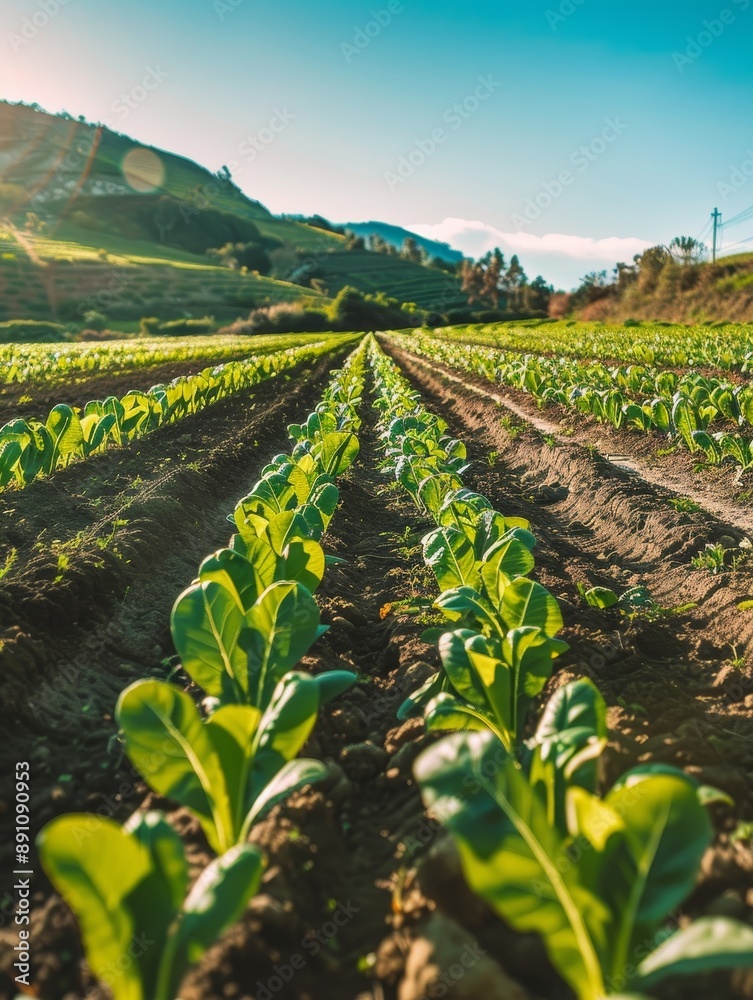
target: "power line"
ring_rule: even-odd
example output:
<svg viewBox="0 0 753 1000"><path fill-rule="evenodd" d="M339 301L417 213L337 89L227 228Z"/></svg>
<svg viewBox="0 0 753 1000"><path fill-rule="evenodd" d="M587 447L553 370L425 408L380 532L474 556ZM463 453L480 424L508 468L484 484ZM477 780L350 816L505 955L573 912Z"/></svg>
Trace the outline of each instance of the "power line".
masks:
<svg viewBox="0 0 753 1000"><path fill-rule="evenodd" d="M725 223L724 224L724 228L728 228L736 225L753 217L753 206L752 206L734 216Z"/></svg>
<svg viewBox="0 0 753 1000"><path fill-rule="evenodd" d="M731 250L733 250L737 247L743 246L748 244L753 243L753 237L747 239L736 242L737 243L730 244L722 248L725 252Z"/></svg>
<svg viewBox="0 0 753 1000"><path fill-rule="evenodd" d="M708 220L696 238L696 242L704 242L707 240L711 233L712 222Z"/></svg>

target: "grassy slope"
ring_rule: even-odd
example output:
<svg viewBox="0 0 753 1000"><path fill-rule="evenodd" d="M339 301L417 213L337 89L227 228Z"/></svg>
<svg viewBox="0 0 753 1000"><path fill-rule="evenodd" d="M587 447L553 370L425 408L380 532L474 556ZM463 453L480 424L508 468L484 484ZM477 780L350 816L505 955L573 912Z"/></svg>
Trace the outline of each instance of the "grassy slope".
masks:
<svg viewBox="0 0 753 1000"><path fill-rule="evenodd" d="M114 318L129 319L121 307L143 308L144 313L211 312L222 318L232 318L255 306L316 295L311 289L273 278L242 275L211 265L206 258L146 240L131 240L77 227L58 215L83 179L90 194L92 183L116 184L126 193L121 165L129 152L141 146L131 138L103 129L91 163L88 156L98 132L96 126L52 116L21 106L0 103L0 183L18 185L27 191L12 217L20 229L29 210L47 218L45 234L17 243L10 233L0 234L0 319L24 316L43 318L57 312L76 312L76 303L116 286L110 312ZM163 165L164 175L159 191L194 204L197 193L209 194L211 208L252 220L265 236L278 238L285 246L278 274L287 274L298 259L312 258L322 269L331 296L347 285L441 310L464 304L453 278L409 262L368 253L349 254L343 251L345 237L298 222L276 218L263 207L197 164L181 156L151 148ZM92 301L87 306L108 312L104 306ZM127 282L118 278L127 270Z"/></svg>
<svg viewBox="0 0 753 1000"><path fill-rule="evenodd" d="M31 260L9 232L0 231L0 319L23 317L44 319L56 314L65 320L90 308L116 318L156 315L168 318L188 313L196 315L210 314L227 321L246 315L251 308L300 298L302 290L299 286L269 278L246 275L211 264L205 259L152 244L109 238L94 242L89 234L79 235L73 226L60 232L69 239L30 238L28 242L42 261L43 267ZM100 248L108 251L107 261L102 260L97 253Z"/></svg>
<svg viewBox="0 0 753 1000"><path fill-rule="evenodd" d="M344 285L352 285L366 292L375 292L386 290L388 294L407 302L413 302L422 307L445 310L465 305L458 278L441 271L424 267L396 257L362 251L328 255L319 265L330 295L336 295Z"/></svg>
<svg viewBox="0 0 753 1000"><path fill-rule="evenodd" d="M12 106L0 103L0 178L5 183L21 184L30 192L49 192L64 181L79 181L97 131L96 126L40 113L21 106ZM180 199L188 199L196 189L204 189L218 180L211 172L182 156L149 147L157 154L164 168L164 177L159 190ZM123 183L122 165L127 153L142 146L134 140L104 128L88 178ZM217 191L211 194L212 207L254 220L272 218L267 209L236 191L229 185L217 185Z"/></svg>
<svg viewBox="0 0 753 1000"><path fill-rule="evenodd" d="M594 303L579 312L579 318L594 320L623 321L630 318L686 323L700 323L710 321L753 322L753 254L741 254L722 258L716 264L706 263L691 269L671 268L663 272L656 287L651 290L637 285L630 288L619 298L611 298Z"/></svg>

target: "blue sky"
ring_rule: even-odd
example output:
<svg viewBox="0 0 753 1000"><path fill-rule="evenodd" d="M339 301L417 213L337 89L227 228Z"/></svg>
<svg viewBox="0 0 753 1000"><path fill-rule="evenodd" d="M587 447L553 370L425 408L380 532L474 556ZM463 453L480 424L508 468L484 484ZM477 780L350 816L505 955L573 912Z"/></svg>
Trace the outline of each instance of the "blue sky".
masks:
<svg viewBox="0 0 753 1000"><path fill-rule="evenodd" d="M0 91L4 97L102 120L140 140L188 155L213 169L230 162L241 188L276 212L320 213L336 221L380 219L449 240L473 255L499 244L508 253L518 251L527 270L566 288L587 272L628 259L645 244L667 241L677 234L700 235L716 203L728 219L753 204L753 103L753 0L542 0L448 3L437 0L329 0L325 5L296 0L4 0L0 17ZM725 232L727 245L753 236L753 222ZM139 89L150 71L152 90Z"/></svg>

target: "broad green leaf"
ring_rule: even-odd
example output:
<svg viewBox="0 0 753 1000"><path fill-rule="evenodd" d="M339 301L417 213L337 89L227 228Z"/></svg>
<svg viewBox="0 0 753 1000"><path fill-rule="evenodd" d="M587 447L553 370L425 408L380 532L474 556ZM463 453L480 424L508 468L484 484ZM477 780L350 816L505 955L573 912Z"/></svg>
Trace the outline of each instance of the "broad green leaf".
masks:
<svg viewBox="0 0 753 1000"><path fill-rule="evenodd" d="M668 976L695 975L723 969L743 968L748 969L753 968L753 929L747 924L725 917L701 917L684 929L675 933L655 949L639 966L633 984L640 988L651 987Z"/></svg>
<svg viewBox="0 0 753 1000"><path fill-rule="evenodd" d="M478 565L472 544L464 533L453 527L442 527L432 532L423 539L424 553L424 560L434 573L438 582L440 591L446 591L457 587L466 586L478 589L479 579Z"/></svg>
<svg viewBox="0 0 753 1000"><path fill-rule="evenodd" d="M247 543L245 555L229 549L222 549L205 559L199 569L199 578L202 583L213 582L220 585L234 596L239 609L243 614L251 608L261 593L274 581L277 564L277 558L271 547L261 539L254 539Z"/></svg>
<svg viewBox="0 0 753 1000"><path fill-rule="evenodd" d="M288 762L271 778L255 800L246 818L246 830L250 830L252 826L275 806L297 790L309 785L326 779L329 773L327 766L321 761L305 758L299 758Z"/></svg>
<svg viewBox="0 0 753 1000"><path fill-rule="evenodd" d="M403 701L397 713L398 721L403 721L420 715L430 701L443 691L449 690L449 682L445 671L440 671L427 679L424 684Z"/></svg>
<svg viewBox="0 0 753 1000"><path fill-rule="evenodd" d="M53 469L59 464L66 465L72 457L83 454L84 438L80 420L76 412L69 406L65 404L59 404L52 409L47 419L46 426L52 437L54 446Z"/></svg>
<svg viewBox="0 0 753 1000"><path fill-rule="evenodd" d="M320 634L320 617L319 608L308 590L299 583L283 581L269 586L244 618L241 644L247 655L247 683L243 686L252 703L263 710L268 705L277 684L287 672L295 666Z"/></svg>
<svg viewBox="0 0 753 1000"><path fill-rule="evenodd" d="M210 581L189 587L178 599L172 613L171 624L173 640L184 668L191 677L208 695L232 701L244 700L243 695L248 693L247 658L239 643L239 638L246 621L240 609L235 594L216 582Z"/></svg>
<svg viewBox="0 0 753 1000"><path fill-rule="evenodd" d="M176 933L174 962L166 964L161 980L158 1000L171 1000L179 994L180 984L186 969L197 962L212 944L241 917L251 897L258 891L264 869L264 860L258 849L250 845L239 845L211 863L201 874L184 904Z"/></svg>
<svg viewBox="0 0 753 1000"><path fill-rule="evenodd" d="M128 898L151 870L150 854L146 847L110 819L92 815L69 814L51 821L38 836L37 844L42 864L52 883L65 899L78 919L89 963L94 975L106 982L120 1000L151 1000L143 992L139 967L136 962L122 962L139 930L128 904Z"/></svg>
<svg viewBox="0 0 753 1000"><path fill-rule="evenodd" d="M584 595L586 601L590 606L602 609L607 609L617 604L619 599L616 593L609 588L595 587L586 591Z"/></svg>
<svg viewBox="0 0 753 1000"><path fill-rule="evenodd" d="M615 870L609 901L618 923L615 963L625 962L628 956L693 889L702 857L712 839L713 831L706 811L700 802L693 782L678 770L675 774L640 775L634 782L627 781L607 795L605 802L625 822L625 839L630 852L630 864L618 874Z"/></svg>
<svg viewBox="0 0 753 1000"><path fill-rule="evenodd" d="M597 896L581 881L577 864L558 865L557 861L567 856L568 843L551 823L543 803L534 795L515 759L506 756L491 733L460 734L450 736L421 753L414 767L427 807L441 818L457 842L467 883L517 932L540 934L554 965L579 996L593 1000L607 993L598 955L607 947L610 915Z"/></svg>
<svg viewBox="0 0 753 1000"><path fill-rule="evenodd" d="M316 592L323 578L326 568L325 554L320 544L313 539L296 539L288 544L279 562L274 580L282 580L295 581L303 585L312 595Z"/></svg>
<svg viewBox="0 0 753 1000"><path fill-rule="evenodd" d="M316 445L312 453L321 464L324 473L335 478L343 474L357 458L360 446L356 435L348 432L335 431L326 434L320 444Z"/></svg>
<svg viewBox="0 0 753 1000"><path fill-rule="evenodd" d="M151 868L149 873L128 896L127 905L132 913L138 932L137 938L153 942L153 946L141 950L135 960L140 969L145 997L154 996L159 973L159 967L164 949L163 943L184 900L189 884L188 869L182 840L161 812L152 811L145 813L135 812L122 829L146 847L150 854Z"/></svg>
<svg viewBox="0 0 753 1000"><path fill-rule="evenodd" d="M527 626L539 627L549 636L555 636L562 628L564 623L558 603L551 593L539 584L523 577L513 581L505 588L500 611L507 626L512 629Z"/></svg>
<svg viewBox="0 0 753 1000"><path fill-rule="evenodd" d="M483 712L457 697L447 692L442 692L430 701L425 710L424 720L427 731L474 731L481 732L490 730L489 720Z"/></svg>
<svg viewBox="0 0 753 1000"><path fill-rule="evenodd" d="M233 845L233 818L221 760L210 738L207 728L190 696L171 685L157 680L136 682L123 692L116 707L116 718L124 734L126 751L131 761L149 786L163 796L188 808L199 818L214 851L219 854Z"/></svg>
<svg viewBox="0 0 753 1000"><path fill-rule="evenodd" d="M501 601L502 593L507 580L514 579L527 576L535 567L535 560L529 548L514 535L506 535L491 547L484 555L484 561L481 571L482 579L490 597L495 596ZM505 584L500 588L498 581L501 576Z"/></svg>

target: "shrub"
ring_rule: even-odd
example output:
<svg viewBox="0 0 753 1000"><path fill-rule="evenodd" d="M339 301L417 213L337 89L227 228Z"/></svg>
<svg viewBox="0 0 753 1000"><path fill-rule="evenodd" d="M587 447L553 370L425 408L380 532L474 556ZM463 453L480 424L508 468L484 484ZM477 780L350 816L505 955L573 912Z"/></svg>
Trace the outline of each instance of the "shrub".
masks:
<svg viewBox="0 0 753 1000"><path fill-rule="evenodd" d="M101 331L105 329L107 324L107 319L106 315L95 310L89 310L83 313L83 320L89 330L97 331Z"/></svg>
<svg viewBox="0 0 753 1000"><path fill-rule="evenodd" d="M426 314L414 307L406 306L397 300L389 298L381 292L374 295L365 294L350 286L345 286L334 299L329 311L333 328L348 331L365 331L382 329L399 328L409 325L420 325Z"/></svg>
<svg viewBox="0 0 753 1000"><path fill-rule="evenodd" d="M248 320L237 322L220 331L243 335L252 335L270 333L325 332L329 326L327 318L322 312L304 309L297 305L281 303L269 307L257 309L251 312Z"/></svg>
<svg viewBox="0 0 753 1000"><path fill-rule="evenodd" d="M62 324L51 322L38 321L27 319L25 320L13 320L0 323L0 343L27 342L35 342L46 343L63 342L72 339L69 331Z"/></svg>
<svg viewBox="0 0 753 1000"><path fill-rule="evenodd" d="M185 317L164 321L156 317L141 317L139 334L144 337L165 336L185 336L200 335L211 333L215 327L215 319L211 315L200 318L189 318Z"/></svg>

